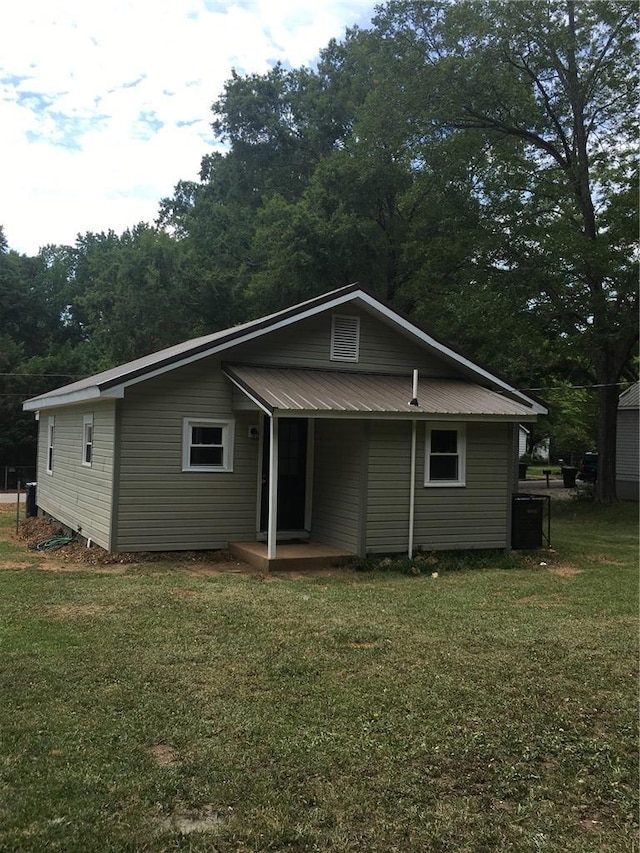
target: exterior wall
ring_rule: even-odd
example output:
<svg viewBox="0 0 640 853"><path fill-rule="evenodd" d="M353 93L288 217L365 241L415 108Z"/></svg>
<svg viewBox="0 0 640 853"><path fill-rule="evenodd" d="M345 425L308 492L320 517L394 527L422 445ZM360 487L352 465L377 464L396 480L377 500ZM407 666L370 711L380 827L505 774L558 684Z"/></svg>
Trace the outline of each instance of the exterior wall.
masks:
<svg viewBox="0 0 640 853"><path fill-rule="evenodd" d="M639 413L637 409L619 409L618 416L616 458L616 486L618 498L625 500L638 500L639 496L640 464L639 443L640 439L639 420Z"/></svg>
<svg viewBox="0 0 640 853"><path fill-rule="evenodd" d="M369 458L366 549L368 553L406 552L408 548L409 534L410 477L411 422L378 421L372 425ZM418 430L418 441L424 441L424 426L420 424ZM416 498L419 484L421 488L421 480L417 479Z"/></svg>
<svg viewBox="0 0 640 853"><path fill-rule="evenodd" d="M256 342L236 347L229 351L226 361L294 367L311 367L352 371L373 371L383 373L410 373L415 367L432 376L453 376L455 372L434 356L366 312L346 305L343 311L329 312L297 323L293 326L277 331ZM330 354L332 313L360 317L360 342L358 362L331 361Z"/></svg>
<svg viewBox="0 0 640 853"><path fill-rule="evenodd" d="M416 488L415 546L427 550L505 548L510 546L510 504L512 489L512 477L510 461L512 454L513 431L510 424L468 423L466 433L466 486L459 488ZM418 475L421 486L424 470L424 442L419 441Z"/></svg>
<svg viewBox="0 0 640 853"><path fill-rule="evenodd" d="M317 419L315 430L315 442L312 511L311 537L315 541L322 542L356 553L359 549L359 524L361 512L361 476L362 472L361 447L365 431L362 421Z"/></svg>
<svg viewBox="0 0 640 853"><path fill-rule="evenodd" d="M231 384L220 373L220 359L212 357L133 386L127 390L121 406L120 435L120 468L116 533L117 549L123 551L213 549L226 547L229 541L256 538L256 497L258 478L258 440L249 436L249 428L259 426L260 419L256 413L233 413ZM235 419L234 463L232 472L182 472L182 442L184 417Z"/></svg>
<svg viewBox="0 0 640 853"><path fill-rule="evenodd" d="M101 401L84 405L40 411L38 446L37 504L39 508L73 530L92 540L107 550L111 549L110 529L113 488L113 469L115 430L115 401ZM93 442L91 467L82 465L83 442L83 416L93 414ZM47 474L48 430L48 416L54 416L53 474Z"/></svg>
<svg viewBox="0 0 640 853"><path fill-rule="evenodd" d="M466 429L466 485L462 487L424 487L425 424L419 423L417 439L414 546L426 550L505 548L509 546L510 502L513 475L511 461L514 450L514 433L511 424L468 423ZM367 524L367 551L373 553L402 552L408 549L409 531L408 525L410 478L410 423L379 422L373 425L370 454Z"/></svg>

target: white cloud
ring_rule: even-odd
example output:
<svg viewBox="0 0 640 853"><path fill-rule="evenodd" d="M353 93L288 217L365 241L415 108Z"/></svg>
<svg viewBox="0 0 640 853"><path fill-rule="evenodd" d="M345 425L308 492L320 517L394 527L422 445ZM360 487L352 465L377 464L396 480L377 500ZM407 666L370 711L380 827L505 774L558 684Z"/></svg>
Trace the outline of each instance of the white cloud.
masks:
<svg viewBox="0 0 640 853"><path fill-rule="evenodd" d="M112 229L118 232L141 221L153 221L161 198L170 195L178 179L196 179L201 157L211 149L211 106L234 68L240 73L264 73L276 60L295 67L312 64L331 37L342 38L345 28L357 22L365 26L373 13L374 1L353 0L114 0L108 4L75 0L24 0L5 9L0 34L0 220L11 247L31 255L46 243L73 243L78 233Z"/></svg>

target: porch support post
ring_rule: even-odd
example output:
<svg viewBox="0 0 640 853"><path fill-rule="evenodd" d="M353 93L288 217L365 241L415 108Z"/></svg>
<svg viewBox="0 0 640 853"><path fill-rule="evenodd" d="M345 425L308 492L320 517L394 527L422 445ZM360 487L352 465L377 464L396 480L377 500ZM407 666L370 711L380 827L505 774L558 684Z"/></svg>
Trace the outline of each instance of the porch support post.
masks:
<svg viewBox="0 0 640 853"><path fill-rule="evenodd" d="M409 517L409 527L408 556L411 560L413 556L414 544L414 527L415 505L416 460L417 440L417 420L411 422L412 427L411 434L411 450L410 473L410 494Z"/></svg>
<svg viewBox="0 0 640 853"><path fill-rule="evenodd" d="M278 420L273 413L270 417L270 427L271 433L269 467L268 524L267 549L268 555L268 559L275 559L276 555L277 527L277 500L278 468Z"/></svg>

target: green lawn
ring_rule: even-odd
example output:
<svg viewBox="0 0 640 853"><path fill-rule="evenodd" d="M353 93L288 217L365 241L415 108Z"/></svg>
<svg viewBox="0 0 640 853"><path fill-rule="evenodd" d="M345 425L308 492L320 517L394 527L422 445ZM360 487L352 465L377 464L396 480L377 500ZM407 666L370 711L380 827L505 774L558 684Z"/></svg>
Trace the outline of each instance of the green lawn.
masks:
<svg viewBox="0 0 640 853"><path fill-rule="evenodd" d="M443 851L477 853L496 851L637 851L637 507L626 505L604 510L587 503L553 504L553 551L519 557L511 568L439 569L439 576L344 572L333 577L263 579L235 574L201 578L164 563L111 575L96 569L58 573L37 571L38 554L26 557L34 567L0 571L1 750L0 851L115 851ZM0 565L25 560L24 549L0 544ZM0 518L10 528L14 518L6 511Z"/></svg>

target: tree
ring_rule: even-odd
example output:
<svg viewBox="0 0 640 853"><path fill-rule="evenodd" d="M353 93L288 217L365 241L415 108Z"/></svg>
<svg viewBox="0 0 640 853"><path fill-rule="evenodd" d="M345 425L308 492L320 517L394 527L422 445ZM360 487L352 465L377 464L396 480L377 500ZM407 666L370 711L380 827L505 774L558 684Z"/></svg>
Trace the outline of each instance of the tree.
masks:
<svg viewBox="0 0 640 853"><path fill-rule="evenodd" d="M391 46L396 67L392 78L405 81L407 113L412 115L410 144L417 153L439 133L445 141L458 136L482 141L486 147L485 167L478 171L477 196L485 218L502 236L502 250L483 260L498 281L524 282L532 328L548 327L550 337L560 336L564 347L575 352L575 361L588 363L599 401L598 445L600 456L597 499L607 503L615 497L615 445L618 384L637 344L637 135L634 110L638 100L637 54L638 6L631 2L532 0L518 3L480 0L472 2L391 2L377 17L376 25Z"/></svg>

